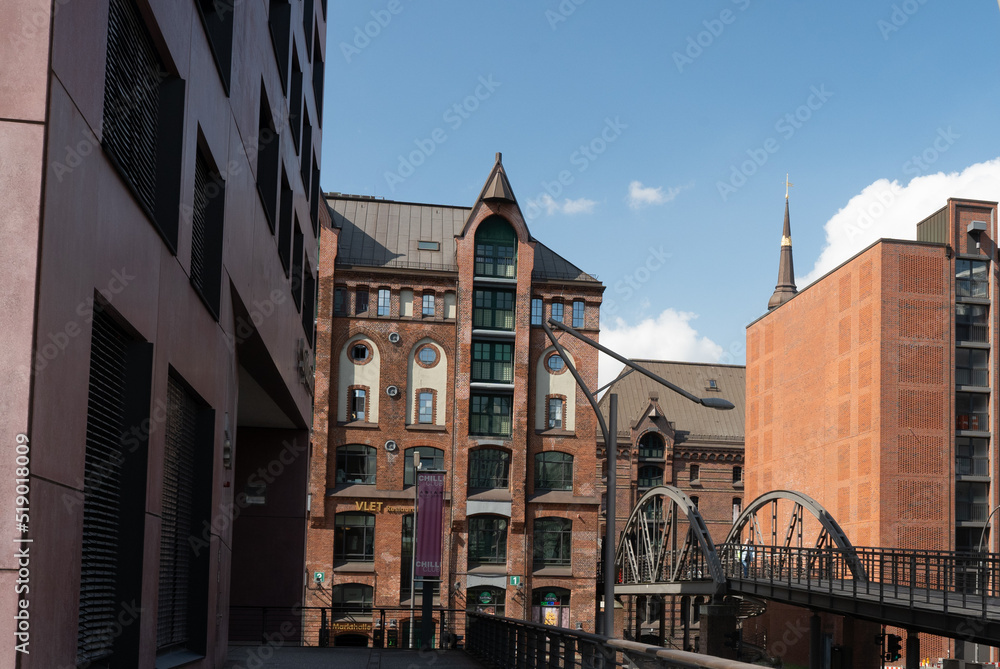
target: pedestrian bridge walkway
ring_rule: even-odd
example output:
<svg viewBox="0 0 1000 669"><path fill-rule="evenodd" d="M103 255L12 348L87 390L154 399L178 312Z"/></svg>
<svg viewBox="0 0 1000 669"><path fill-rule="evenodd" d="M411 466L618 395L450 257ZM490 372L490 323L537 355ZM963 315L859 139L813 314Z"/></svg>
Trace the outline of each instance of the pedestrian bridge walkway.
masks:
<svg viewBox="0 0 1000 669"><path fill-rule="evenodd" d="M343 647L337 648L293 647L277 647L263 645L231 647L222 669L420 669L432 667L436 669L480 669L484 666L461 650L444 650L422 651Z"/></svg>

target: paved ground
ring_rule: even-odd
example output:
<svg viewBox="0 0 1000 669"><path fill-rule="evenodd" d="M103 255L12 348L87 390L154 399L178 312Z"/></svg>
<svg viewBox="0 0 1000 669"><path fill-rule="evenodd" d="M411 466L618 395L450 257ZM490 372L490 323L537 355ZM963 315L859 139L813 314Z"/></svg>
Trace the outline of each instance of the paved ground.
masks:
<svg viewBox="0 0 1000 669"><path fill-rule="evenodd" d="M223 669L425 669L481 669L482 665L460 650L422 652L418 651L360 648L275 648L268 646L231 647Z"/></svg>

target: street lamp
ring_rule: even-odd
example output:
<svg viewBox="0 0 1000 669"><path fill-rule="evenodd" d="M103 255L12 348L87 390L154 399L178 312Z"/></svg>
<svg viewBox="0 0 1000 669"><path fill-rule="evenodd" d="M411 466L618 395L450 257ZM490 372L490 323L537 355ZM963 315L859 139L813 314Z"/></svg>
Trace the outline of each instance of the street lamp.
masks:
<svg viewBox="0 0 1000 669"><path fill-rule="evenodd" d="M592 392L587 388L575 367L556 338L550 326L554 326L619 361L629 367L694 402L713 409L732 410L735 404L720 398L700 398L694 395L583 335L561 322L551 318L541 323L544 331L592 406L604 438L608 471L607 478L606 526L604 542L604 610L602 632L607 637L613 637L614 617L614 586L616 578L614 560L616 535L615 520L616 514L617 396L614 392L609 395L609 419L606 423L599 409L598 403Z"/></svg>

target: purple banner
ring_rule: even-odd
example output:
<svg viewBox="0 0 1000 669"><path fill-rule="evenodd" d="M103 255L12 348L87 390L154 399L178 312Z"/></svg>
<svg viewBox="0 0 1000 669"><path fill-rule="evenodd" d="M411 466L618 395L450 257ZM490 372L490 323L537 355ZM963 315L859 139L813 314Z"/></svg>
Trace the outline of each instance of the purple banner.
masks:
<svg viewBox="0 0 1000 669"><path fill-rule="evenodd" d="M439 578L441 557L444 478L444 472L418 472L417 488L418 492L418 502L416 524L416 539L414 576L419 577Z"/></svg>

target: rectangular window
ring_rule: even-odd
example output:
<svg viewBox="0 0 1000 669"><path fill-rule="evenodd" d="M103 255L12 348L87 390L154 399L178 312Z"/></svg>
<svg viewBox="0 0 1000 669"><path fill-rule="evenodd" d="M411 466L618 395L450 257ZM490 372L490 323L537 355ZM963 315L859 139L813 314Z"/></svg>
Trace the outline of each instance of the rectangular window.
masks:
<svg viewBox="0 0 1000 669"><path fill-rule="evenodd" d="M960 297L988 298L988 261L957 259L956 264L956 294Z"/></svg>
<svg viewBox="0 0 1000 669"><path fill-rule="evenodd" d="M546 452L535 455L535 490L573 490L573 456L567 453L557 452Z"/></svg>
<svg viewBox="0 0 1000 669"><path fill-rule="evenodd" d="M346 289L341 287L336 287L334 295L334 315L346 315Z"/></svg>
<svg viewBox="0 0 1000 669"><path fill-rule="evenodd" d="M988 343L988 305L955 304L956 312L956 340L960 342L967 342Z"/></svg>
<svg viewBox="0 0 1000 669"><path fill-rule="evenodd" d="M279 73L279 78L283 91L288 89L288 74L289 54L291 43L291 32L290 28L291 6L289 0L269 0L268 25Z"/></svg>
<svg viewBox="0 0 1000 669"><path fill-rule="evenodd" d="M276 230L279 257L286 277L290 277L292 248L292 226L294 214L293 207L293 192L288 180L288 174L281 167L280 190L279 219Z"/></svg>
<svg viewBox="0 0 1000 669"><path fill-rule="evenodd" d="M572 562L572 520L560 518L539 518L534 521L533 544L533 565L535 569L547 566L569 566Z"/></svg>
<svg viewBox="0 0 1000 669"><path fill-rule="evenodd" d="M133 193L170 249L176 254L184 121L184 81L174 77L169 77L134 0L111 0L109 12L104 98L102 143L114 166Z"/></svg>
<svg viewBox="0 0 1000 669"><path fill-rule="evenodd" d="M79 612L77 658L78 665L119 663L123 666L138 666L139 625L123 626L118 636L109 633L118 623L116 616L123 601L141 601L142 571L135 563L135 556L143 553L147 469L148 431L136 429L134 445L118 438L133 427L149 423L152 359L152 345L131 340L106 309L94 311L92 330L85 440L82 522L82 552L89 557L81 564L78 608Z"/></svg>
<svg viewBox="0 0 1000 669"><path fill-rule="evenodd" d="M211 171L208 162L199 149L196 154L194 198L191 215L192 229L192 242L190 276L191 282L212 314L218 319L221 294L221 283L223 232L225 193L225 183L217 172Z"/></svg>
<svg viewBox="0 0 1000 669"><path fill-rule="evenodd" d="M366 421L366 391L363 389L352 389L350 393L349 420L354 421Z"/></svg>
<svg viewBox="0 0 1000 669"><path fill-rule="evenodd" d="M310 189L310 171L313 153L312 150L313 145L312 138L312 124L307 108L303 108L302 131L301 156L300 161L300 174L307 199L310 198L309 187Z"/></svg>
<svg viewBox="0 0 1000 669"><path fill-rule="evenodd" d="M303 271L303 256L304 236L301 231L296 213L293 218L293 239L291 267L291 283L290 287L295 305L297 310L301 313L302 303L302 293L303 283L302 279Z"/></svg>
<svg viewBox="0 0 1000 669"><path fill-rule="evenodd" d="M176 378L168 376L160 548L159 589L157 620L157 651L161 653L184 649L196 651L204 648L204 621L207 611L208 583L208 555L204 552L192 552L189 540L209 518L211 489L214 422L214 412L206 407Z"/></svg>
<svg viewBox="0 0 1000 669"><path fill-rule="evenodd" d="M310 266L307 260L303 268L303 298L302 321L303 329L310 347L314 346L316 322L316 283Z"/></svg>
<svg viewBox="0 0 1000 669"><path fill-rule="evenodd" d="M690 498L695 508L698 508L699 504L699 497L697 496L693 496L693 494Z"/></svg>
<svg viewBox="0 0 1000 669"><path fill-rule="evenodd" d="M263 81L260 88L260 102L257 143L257 188L271 233L276 233L278 210L279 174L280 154L279 150L280 138L273 117Z"/></svg>
<svg viewBox="0 0 1000 669"><path fill-rule="evenodd" d="M541 325L543 318L543 302L541 298L532 298L531 303L531 308L530 321L531 325Z"/></svg>
<svg viewBox="0 0 1000 669"><path fill-rule="evenodd" d="M358 315L366 314L368 310L368 302L369 296L368 289L360 287L356 289L355 306L355 314Z"/></svg>
<svg viewBox="0 0 1000 669"><path fill-rule="evenodd" d="M584 325L585 303L579 300L572 303L572 326L575 328L582 328Z"/></svg>
<svg viewBox="0 0 1000 669"><path fill-rule="evenodd" d="M432 424L434 416L434 397L432 392L420 392L418 400L418 422L424 424Z"/></svg>
<svg viewBox="0 0 1000 669"><path fill-rule="evenodd" d="M293 144L298 155L302 120L302 106L303 98L302 93L303 75L298 56L297 49L293 39L292 44L292 63L291 86L289 93L288 102L289 117L288 122L291 129Z"/></svg>
<svg viewBox="0 0 1000 669"><path fill-rule="evenodd" d="M548 403L548 429L562 429L563 425L563 418L564 400L557 398L549 398Z"/></svg>
<svg viewBox="0 0 1000 669"><path fill-rule="evenodd" d="M469 464L469 489L486 489L507 488L510 456L508 452L492 448L485 448L470 452Z"/></svg>
<svg viewBox="0 0 1000 669"><path fill-rule="evenodd" d="M437 251L441 248L439 242L435 241L417 241L417 250Z"/></svg>
<svg viewBox="0 0 1000 669"><path fill-rule="evenodd" d="M963 476L989 476L989 453L988 448L989 440L984 438L962 437L956 437L956 475Z"/></svg>
<svg viewBox="0 0 1000 669"><path fill-rule="evenodd" d="M390 289L386 288L382 288L378 290L377 316L389 316L391 304Z"/></svg>
<svg viewBox="0 0 1000 669"><path fill-rule="evenodd" d="M482 516L474 516L468 519L469 537L468 558L469 564L505 564L507 547L507 519L497 516L486 515Z"/></svg>
<svg viewBox="0 0 1000 669"><path fill-rule="evenodd" d="M513 383L513 345L509 343L497 342L483 342L475 341L473 345L472 381L488 382Z"/></svg>
<svg viewBox="0 0 1000 669"><path fill-rule="evenodd" d="M473 327L483 329L514 330L514 293L509 291L483 290L475 290L473 308Z"/></svg>
<svg viewBox="0 0 1000 669"><path fill-rule="evenodd" d="M989 352L983 349L956 348L956 385L989 386L988 362Z"/></svg>
<svg viewBox="0 0 1000 669"><path fill-rule="evenodd" d="M509 437L512 433L512 401L510 396L484 395L472 395L470 402L470 434L479 435Z"/></svg>
<svg viewBox="0 0 1000 669"><path fill-rule="evenodd" d="M956 430L973 430L984 431L989 430L989 424L988 409L989 395L985 393L970 393L958 392L956 396Z"/></svg>
<svg viewBox="0 0 1000 669"><path fill-rule="evenodd" d="M732 520L734 524L739 517L742 511L742 500L738 497L734 497L732 500Z"/></svg>
<svg viewBox="0 0 1000 669"><path fill-rule="evenodd" d="M984 482L956 482L956 520L970 522L985 522L989 514L989 484Z"/></svg>
<svg viewBox="0 0 1000 669"><path fill-rule="evenodd" d="M732 482L735 484L739 484L743 482L743 471L741 466L734 466L732 474Z"/></svg>
<svg viewBox="0 0 1000 669"><path fill-rule="evenodd" d="M374 547L375 515L368 513L338 513L335 517L334 560L353 562L374 562Z"/></svg>
<svg viewBox="0 0 1000 669"><path fill-rule="evenodd" d="M442 470L444 467L444 450L426 446L422 446L405 450L404 469L404 486L411 486L415 484L414 453L418 454L419 462L417 470Z"/></svg>
<svg viewBox="0 0 1000 669"><path fill-rule="evenodd" d="M422 317L427 318L433 318L436 312L435 297L434 293L424 293L422 296Z"/></svg>
<svg viewBox="0 0 1000 669"><path fill-rule="evenodd" d="M323 108L324 68L324 62L319 44L320 44L320 35L317 27L314 36L312 76L312 82L317 114L317 125L322 128Z"/></svg>
<svg viewBox="0 0 1000 669"><path fill-rule="evenodd" d="M336 480L337 484L344 483L371 485L376 484L376 451L373 447L362 445L348 445L337 448L336 455Z"/></svg>
<svg viewBox="0 0 1000 669"><path fill-rule="evenodd" d="M690 482L694 483L700 481L700 466L696 464L691 464L689 478Z"/></svg>
<svg viewBox="0 0 1000 669"><path fill-rule="evenodd" d="M225 89L228 96L230 85L231 73L233 21L236 0L200 0L197 4L203 25Z"/></svg>
<svg viewBox="0 0 1000 669"><path fill-rule="evenodd" d="M490 243L476 243L476 254L474 271L476 276L511 278L516 278L516 240L509 243L496 240Z"/></svg>
<svg viewBox="0 0 1000 669"><path fill-rule="evenodd" d="M563 322L564 306L562 302L553 302L551 305L551 318L559 322Z"/></svg>

